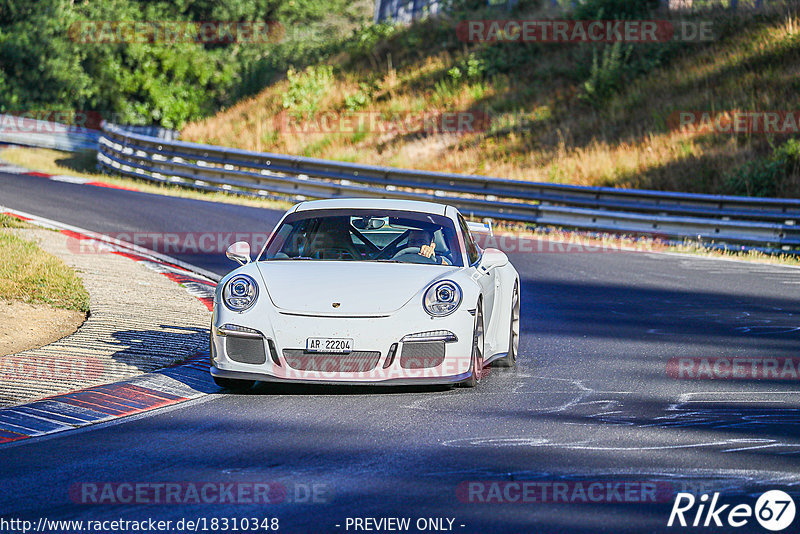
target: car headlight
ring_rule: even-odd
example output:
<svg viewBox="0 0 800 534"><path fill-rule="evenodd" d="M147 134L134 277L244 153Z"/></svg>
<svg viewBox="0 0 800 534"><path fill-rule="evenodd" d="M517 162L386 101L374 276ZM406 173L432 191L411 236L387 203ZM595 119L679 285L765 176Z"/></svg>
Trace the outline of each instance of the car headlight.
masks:
<svg viewBox="0 0 800 534"><path fill-rule="evenodd" d="M449 281L442 281L434 284L429 287L424 296L423 305L427 313L433 316L440 317L446 316L454 312L460 305L462 298L462 292L460 287L455 282Z"/></svg>
<svg viewBox="0 0 800 534"><path fill-rule="evenodd" d="M246 310L253 306L258 296L258 287L254 279L247 275L241 274L233 277L225 284L223 291L223 301L228 308L234 311L241 312Z"/></svg>

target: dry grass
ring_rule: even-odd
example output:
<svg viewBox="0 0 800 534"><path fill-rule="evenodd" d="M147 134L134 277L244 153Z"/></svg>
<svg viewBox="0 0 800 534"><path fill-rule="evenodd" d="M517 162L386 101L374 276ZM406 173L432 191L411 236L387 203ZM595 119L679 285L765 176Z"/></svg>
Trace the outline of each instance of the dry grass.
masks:
<svg viewBox="0 0 800 534"><path fill-rule="evenodd" d="M723 192L726 177L745 162L770 154L772 141L763 135L689 134L668 127L670 115L677 110L797 110L800 105L800 34L796 15L788 13L747 23L722 17L713 23L732 28L720 42L686 47L667 65L629 83L600 109L588 107L580 101L581 82L563 74L587 58L568 46L546 47L536 62L511 75L496 75L488 80L468 80L449 88L437 82L447 79L447 71L473 50L464 45L443 50L432 42L428 49L406 52L403 60L399 49L376 54L375 66L352 65L344 56L326 90L313 97L321 112L342 113L347 98L357 94L362 83L374 88L364 111L379 113L415 113L426 110L487 110L493 118L493 131L462 135L359 133L297 133L284 131L276 119L283 111L282 96L289 89L289 80L278 81L256 96L206 120L187 125L183 139L249 149L448 172L473 173L541 181L714 193ZM800 181L797 176L781 195L800 196Z"/></svg>
<svg viewBox="0 0 800 534"><path fill-rule="evenodd" d="M800 257L787 254L770 254L754 250L728 250L712 249L688 241L680 245L676 245L668 247L667 252L697 255L708 257L732 260L746 261L756 263L771 265L784 265L800 267Z"/></svg>
<svg viewBox="0 0 800 534"><path fill-rule="evenodd" d="M19 301L31 304L45 304L55 307L85 312L89 312L89 297L79 277L64 262L40 249L37 245L14 234L9 228L15 228L21 226L16 220L0 214L0 300L11 301Z"/></svg>
<svg viewBox="0 0 800 534"><path fill-rule="evenodd" d="M56 175L70 175L110 184L115 186L134 189L142 192L200 200L258 207L280 210L287 210L292 203L269 199L254 198L219 192L204 192L174 185L170 185L96 172L92 171L96 162L94 154L75 154L46 149L32 148L10 148L2 151L0 157L7 162L40 172Z"/></svg>
<svg viewBox="0 0 800 534"><path fill-rule="evenodd" d="M33 226L26 222L16 218L0 213L0 228L30 228Z"/></svg>

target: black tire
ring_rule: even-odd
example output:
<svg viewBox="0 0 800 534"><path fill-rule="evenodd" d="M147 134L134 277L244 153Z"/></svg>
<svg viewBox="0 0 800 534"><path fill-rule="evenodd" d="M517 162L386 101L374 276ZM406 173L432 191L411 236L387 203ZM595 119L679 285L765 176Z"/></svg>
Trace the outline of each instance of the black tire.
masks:
<svg viewBox="0 0 800 534"><path fill-rule="evenodd" d="M243 380L212 376L213 381L219 386L225 389L236 392L244 392L252 388L255 383L253 380Z"/></svg>
<svg viewBox="0 0 800 534"><path fill-rule="evenodd" d="M512 295L512 304L510 324L510 338L509 349L506 356L497 360L493 364L495 367L508 368L516 366L519 343L520 327L520 298L518 282L516 281Z"/></svg>
<svg viewBox="0 0 800 534"><path fill-rule="evenodd" d="M484 332L482 302L479 300L476 311L471 358L471 372L469 377L458 384L461 387L471 388L476 386L480 381L483 372Z"/></svg>

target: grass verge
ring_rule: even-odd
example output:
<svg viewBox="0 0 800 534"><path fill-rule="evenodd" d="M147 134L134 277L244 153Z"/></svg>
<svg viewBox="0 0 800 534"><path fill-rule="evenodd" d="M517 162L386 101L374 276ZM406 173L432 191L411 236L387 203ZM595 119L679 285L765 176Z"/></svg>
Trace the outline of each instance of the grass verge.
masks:
<svg viewBox="0 0 800 534"><path fill-rule="evenodd" d="M0 300L11 301L20 301L31 304L45 304L55 307L85 312L89 312L89 296L77 274L62 261L40 249L37 245L14 234L10 229L29 226L13 218L0 214L0 291Z"/></svg>

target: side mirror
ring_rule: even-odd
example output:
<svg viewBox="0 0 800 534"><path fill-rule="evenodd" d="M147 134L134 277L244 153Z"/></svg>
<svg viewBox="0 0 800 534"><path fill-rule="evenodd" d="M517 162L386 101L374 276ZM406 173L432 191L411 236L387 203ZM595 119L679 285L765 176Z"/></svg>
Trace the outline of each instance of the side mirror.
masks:
<svg viewBox="0 0 800 534"><path fill-rule="evenodd" d="M478 271L487 274L493 269L507 265L509 262L508 258L504 252L494 248L488 248L483 251L483 255L478 266Z"/></svg>
<svg viewBox="0 0 800 534"><path fill-rule="evenodd" d="M251 261L250 254L250 244L244 241L238 241L229 246L226 252L226 256L230 259L237 262L241 265L247 264Z"/></svg>

